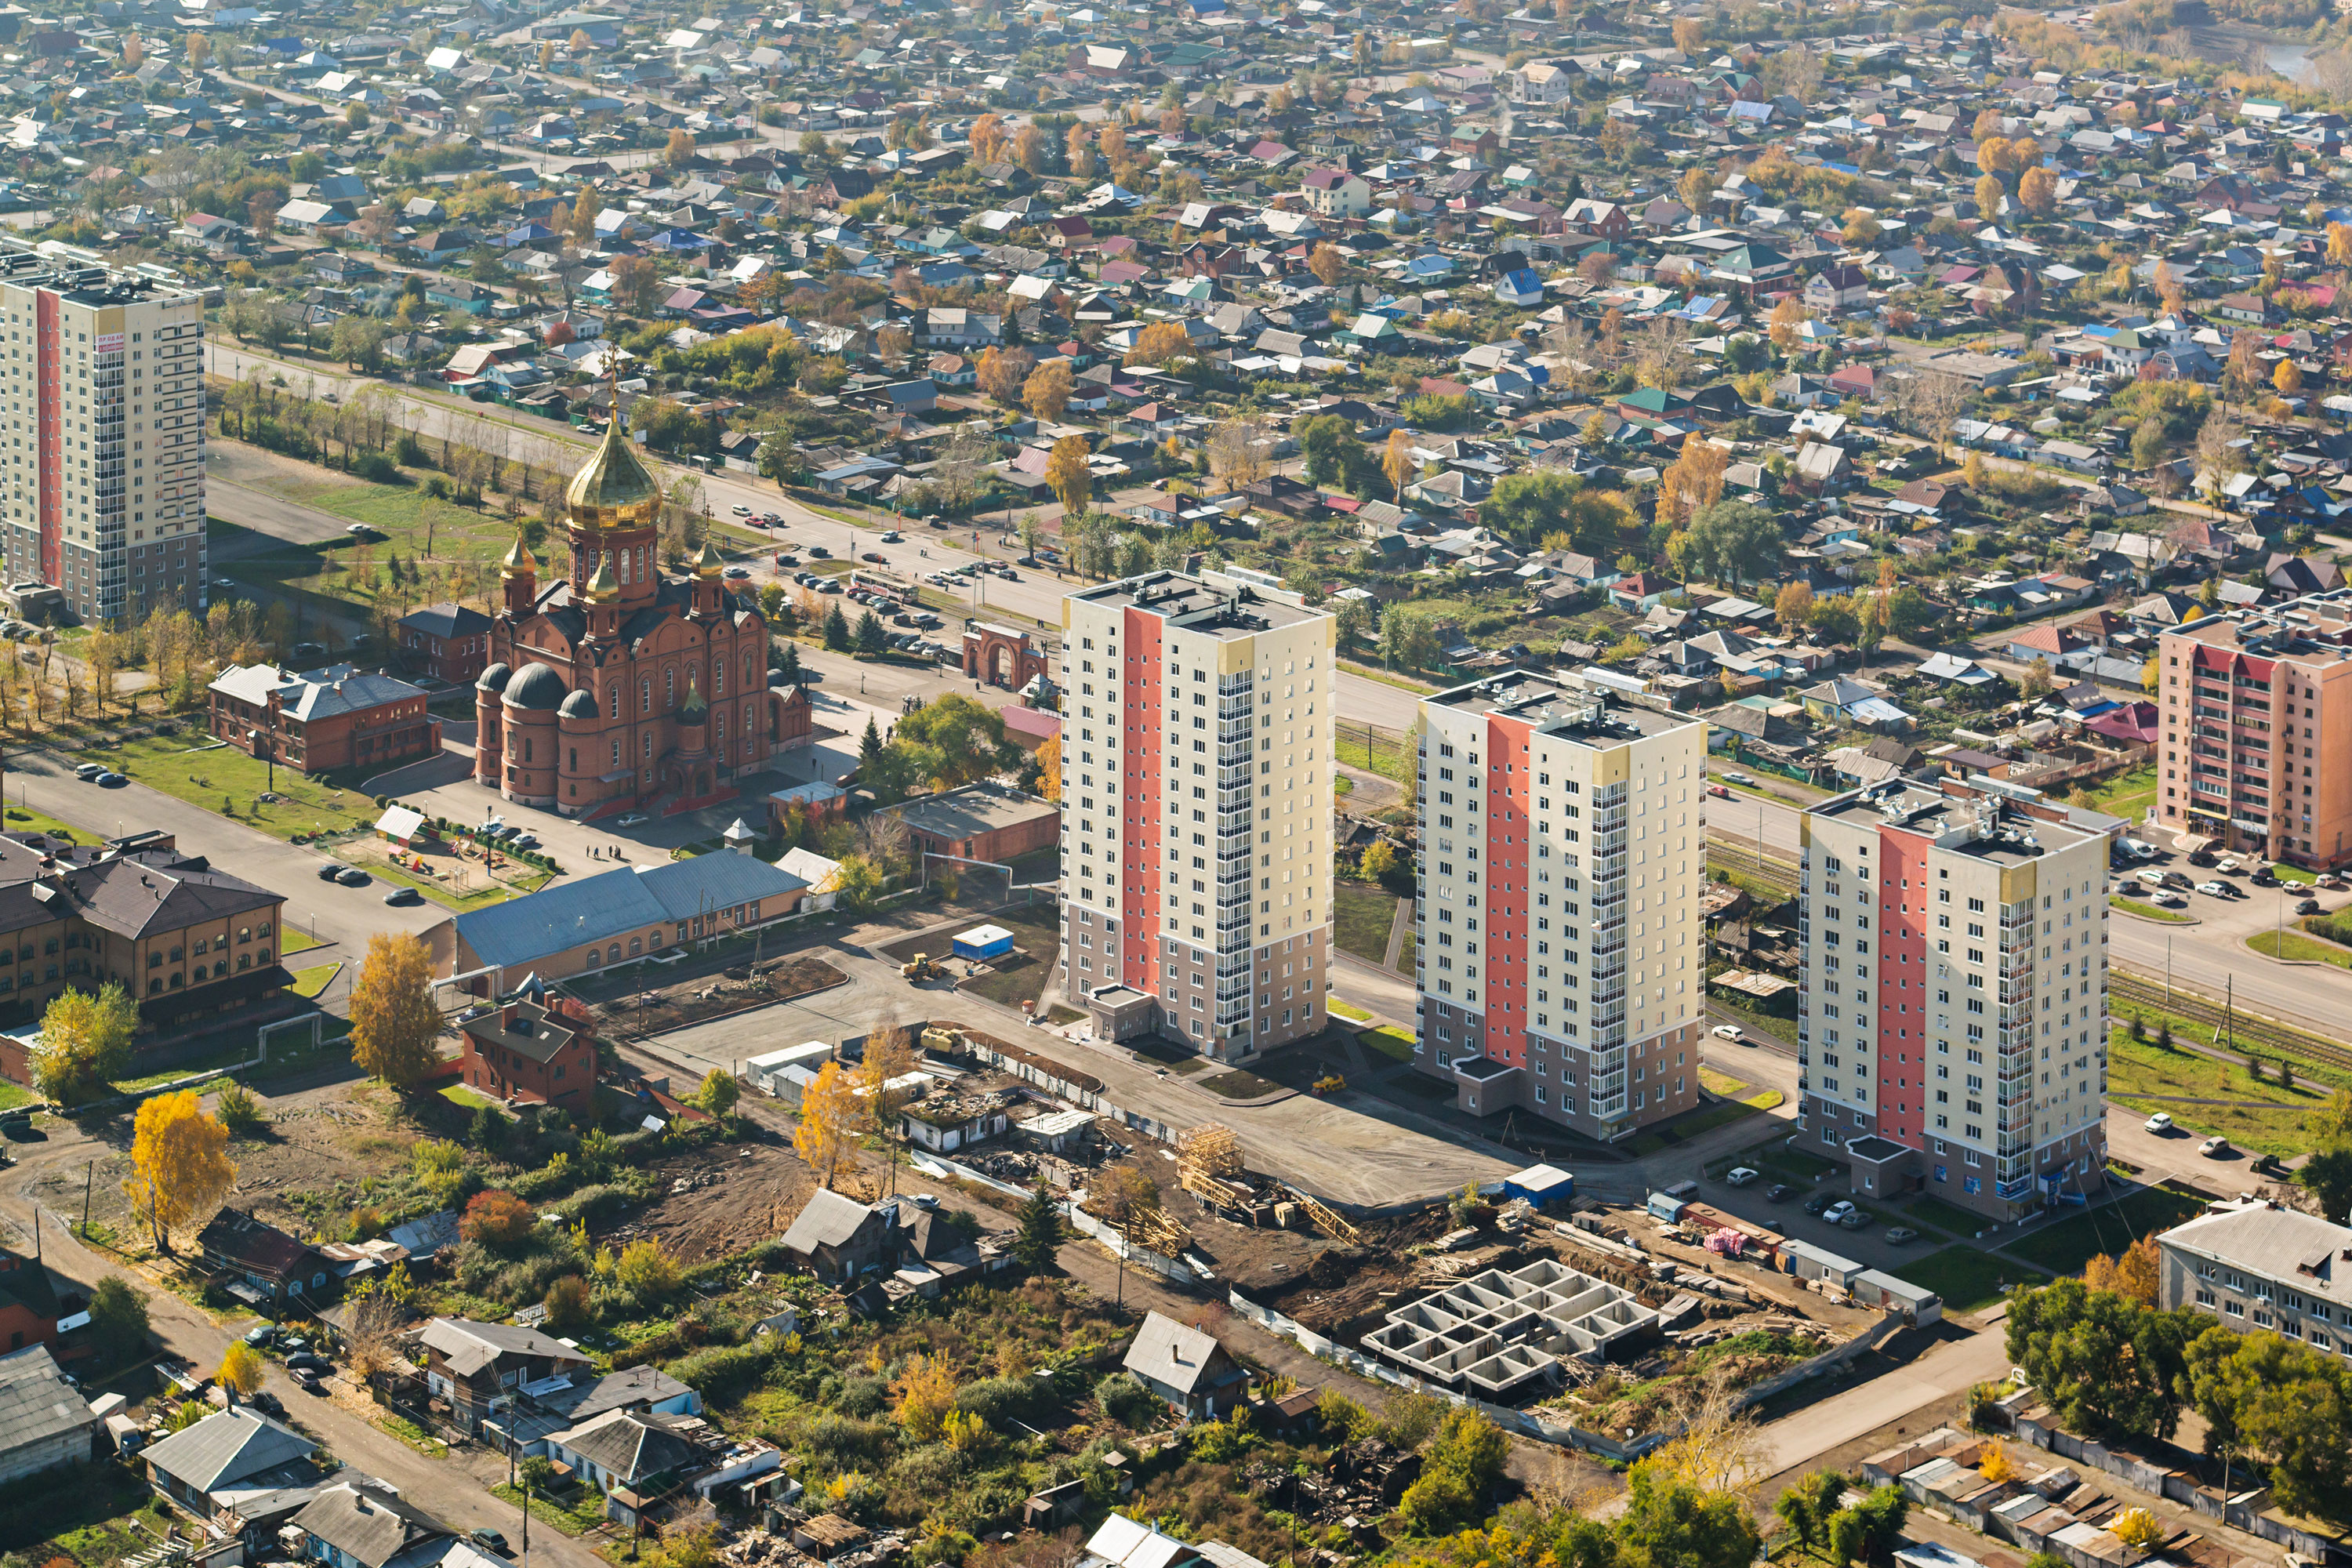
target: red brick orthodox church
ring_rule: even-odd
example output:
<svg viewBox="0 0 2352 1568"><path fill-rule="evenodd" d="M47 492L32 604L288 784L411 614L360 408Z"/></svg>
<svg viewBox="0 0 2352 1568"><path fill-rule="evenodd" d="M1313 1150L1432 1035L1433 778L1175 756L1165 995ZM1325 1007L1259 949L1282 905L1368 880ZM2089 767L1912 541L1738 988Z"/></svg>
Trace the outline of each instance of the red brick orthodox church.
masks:
<svg viewBox="0 0 2352 1568"><path fill-rule="evenodd" d="M477 682L477 781L512 801L584 817L639 807L677 813L730 798L779 752L810 739L814 723L805 689L769 682L767 621L752 598L731 594L721 578L722 561L706 542L687 578L665 578L656 559L660 488L632 448L617 417L566 491L569 572L542 588L536 559L519 537L502 563L502 605L490 630L489 664Z"/></svg>

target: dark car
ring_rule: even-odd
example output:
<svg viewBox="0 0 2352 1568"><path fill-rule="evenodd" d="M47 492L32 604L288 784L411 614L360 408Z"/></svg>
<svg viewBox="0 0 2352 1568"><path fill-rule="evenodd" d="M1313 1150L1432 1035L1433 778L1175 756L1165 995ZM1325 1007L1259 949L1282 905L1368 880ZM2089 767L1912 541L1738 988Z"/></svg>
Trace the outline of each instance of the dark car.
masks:
<svg viewBox="0 0 2352 1568"><path fill-rule="evenodd" d="M1820 1215L1838 1200L1832 1192L1822 1192L1815 1194L1804 1204L1804 1212L1810 1215Z"/></svg>
<svg viewBox="0 0 2352 1568"><path fill-rule="evenodd" d="M468 1531L468 1540L476 1545L499 1555L509 1554L508 1541L499 1530L488 1527L477 1527Z"/></svg>
<svg viewBox="0 0 2352 1568"><path fill-rule="evenodd" d="M341 885L354 888L367 886L372 880L370 874L357 868L345 868L333 879Z"/></svg>
<svg viewBox="0 0 2352 1568"><path fill-rule="evenodd" d="M2256 886L2270 887L2277 885L2277 879L2268 867L2256 868L2250 875L2250 881Z"/></svg>
<svg viewBox="0 0 2352 1568"><path fill-rule="evenodd" d="M315 1353L305 1350L286 1356L286 1363L289 1371L325 1374L332 1370L331 1363Z"/></svg>
<svg viewBox="0 0 2352 1568"><path fill-rule="evenodd" d="M340 863L329 862L318 867L316 874L319 879L329 881L336 880L346 868Z"/></svg>
<svg viewBox="0 0 2352 1568"><path fill-rule="evenodd" d="M419 890L412 887L399 887L385 894L383 900L388 906L409 906L420 904L424 901Z"/></svg>
<svg viewBox="0 0 2352 1568"><path fill-rule="evenodd" d="M776 558L776 563L779 567L787 568L796 567L800 565L799 558L792 553L779 554Z"/></svg>
<svg viewBox="0 0 2352 1568"><path fill-rule="evenodd" d="M1765 1194L1766 1201L1772 1203L1781 1202L1795 1194L1798 1189L1788 1184L1775 1184L1768 1189Z"/></svg>
<svg viewBox="0 0 2352 1568"><path fill-rule="evenodd" d="M2317 900L2310 898L2305 898L2298 900L2295 906L2295 912L2300 916L2316 915L2322 912L2322 907Z"/></svg>
<svg viewBox="0 0 2352 1568"><path fill-rule="evenodd" d="M814 558L822 559L830 558L831 554L829 548L819 544L811 544L807 547L807 553Z"/></svg>
<svg viewBox="0 0 2352 1568"><path fill-rule="evenodd" d="M888 561L887 557L878 552L868 552L860 556L863 560L872 563L887 564Z"/></svg>
<svg viewBox="0 0 2352 1568"><path fill-rule="evenodd" d="M323 1394L323 1386L320 1379L316 1373L306 1371L300 1371L291 1373L294 1382L307 1393L316 1395Z"/></svg>
<svg viewBox="0 0 2352 1568"><path fill-rule="evenodd" d="M125 786L129 781L126 775L118 773L109 772L99 775L96 782L100 787L116 788Z"/></svg>

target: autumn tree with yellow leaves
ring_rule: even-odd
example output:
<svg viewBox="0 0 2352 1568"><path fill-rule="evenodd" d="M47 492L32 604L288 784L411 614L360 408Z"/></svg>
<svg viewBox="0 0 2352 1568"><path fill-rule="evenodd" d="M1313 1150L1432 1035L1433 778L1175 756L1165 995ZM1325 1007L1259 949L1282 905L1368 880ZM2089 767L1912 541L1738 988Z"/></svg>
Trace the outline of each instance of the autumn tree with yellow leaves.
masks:
<svg viewBox="0 0 2352 1568"><path fill-rule="evenodd" d="M1402 428L1391 429L1381 458L1382 471L1391 484L1395 500L1401 504L1402 489L1417 471L1412 457L1410 439Z"/></svg>
<svg viewBox="0 0 2352 1568"><path fill-rule="evenodd" d="M852 1084L838 1062L827 1061L802 1093L793 1142L795 1152L813 1170L821 1172L824 1187L831 1188L841 1156L854 1142L861 1110Z"/></svg>
<svg viewBox="0 0 2352 1568"><path fill-rule="evenodd" d="M1077 518L1085 514L1091 496L1090 448L1084 436L1071 435L1057 441L1049 453L1045 479L1067 517Z"/></svg>
<svg viewBox="0 0 2352 1568"><path fill-rule="evenodd" d="M1048 738L1037 747L1035 757L1040 772L1039 793L1047 801L1058 803L1062 797L1062 757L1060 739L1057 734Z"/></svg>
<svg viewBox="0 0 2352 1568"><path fill-rule="evenodd" d="M395 1089L405 1089L439 1067L441 1058L436 1045L445 1026L433 996L430 952L420 939L396 933L382 932L371 937L351 997L350 1016L352 1060L367 1073Z"/></svg>
<svg viewBox="0 0 2352 1568"><path fill-rule="evenodd" d="M122 1184L135 1212L146 1218L157 1252L170 1254L172 1234L200 1217L208 1217L229 1191L237 1169L225 1153L230 1137L225 1124L204 1110L198 1092L193 1089L151 1098L140 1106L134 1126L131 1176Z"/></svg>

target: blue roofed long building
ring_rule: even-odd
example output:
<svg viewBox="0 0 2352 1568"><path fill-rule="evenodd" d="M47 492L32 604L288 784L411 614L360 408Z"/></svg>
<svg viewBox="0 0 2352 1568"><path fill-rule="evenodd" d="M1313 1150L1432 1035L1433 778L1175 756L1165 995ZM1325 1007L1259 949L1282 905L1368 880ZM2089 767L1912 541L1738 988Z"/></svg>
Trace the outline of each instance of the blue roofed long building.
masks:
<svg viewBox="0 0 2352 1568"><path fill-rule="evenodd" d="M476 989L494 994L530 972L551 979L579 975L694 945L729 932L752 929L795 912L809 886L804 879L749 854L721 852L642 868L625 866L593 877L561 880L534 894L453 918L426 934L442 977L478 975Z"/></svg>

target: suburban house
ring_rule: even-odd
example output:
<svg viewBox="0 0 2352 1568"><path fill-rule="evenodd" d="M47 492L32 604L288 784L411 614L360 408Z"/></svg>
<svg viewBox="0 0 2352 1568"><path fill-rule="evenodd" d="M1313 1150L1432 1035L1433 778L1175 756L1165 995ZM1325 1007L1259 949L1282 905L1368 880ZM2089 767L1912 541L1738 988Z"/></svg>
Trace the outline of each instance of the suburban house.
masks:
<svg viewBox="0 0 2352 1568"><path fill-rule="evenodd" d="M481 1093L509 1101L553 1106L585 1113L593 1108L596 1073L596 1051L592 1014L584 1004L565 995L551 998L535 973L513 994L478 1016L459 1019L461 1081Z"/></svg>
<svg viewBox="0 0 2352 1568"><path fill-rule="evenodd" d="M448 1552L435 1548L457 1547L453 1531L400 1497L391 1487L370 1477L340 1478L323 1487L288 1522L305 1536L308 1557L331 1568L401 1568L436 1561L447 1568Z"/></svg>
<svg viewBox="0 0 2352 1568"><path fill-rule="evenodd" d="M782 1247L795 1260L824 1280L847 1281L868 1270L882 1268L895 1261L898 1245L896 1205L868 1206L827 1189L815 1193L782 1237Z"/></svg>
<svg viewBox="0 0 2352 1568"><path fill-rule="evenodd" d="M1235 1407L1243 1399L1248 1373L1213 1336L1150 1310L1125 1353L1121 1366L1153 1393L1190 1417L1213 1418Z"/></svg>
<svg viewBox="0 0 2352 1568"><path fill-rule="evenodd" d="M44 1346L68 1360L84 1352L82 1347L68 1349L59 1344L59 1319L73 1321L87 1301L79 1294L61 1300L54 1281L39 1261L0 1247L0 1354L9 1354L34 1346Z"/></svg>
<svg viewBox="0 0 2352 1568"><path fill-rule="evenodd" d="M216 1495L232 1491L257 1491L310 1485L319 1478L311 1458L318 1445L248 1405L233 1405L145 1447L139 1455L152 1487L165 1499L199 1519L209 1520L219 1510Z"/></svg>
<svg viewBox="0 0 2352 1568"><path fill-rule="evenodd" d="M58 1467L89 1461L103 1425L75 1384L69 1384L47 1346L36 1343L0 1358L0 1485Z"/></svg>
<svg viewBox="0 0 2352 1568"><path fill-rule="evenodd" d="M435 1395L446 1399L468 1428L490 1413L490 1405L526 1385L589 1370L589 1358L555 1339L528 1327L436 1317L419 1332L426 1385Z"/></svg>
<svg viewBox="0 0 2352 1568"><path fill-rule="evenodd" d="M255 1307L303 1295L315 1300L328 1291L334 1276L326 1258L310 1246L246 1212L225 1206L200 1230L196 1247L209 1267L227 1277L224 1289Z"/></svg>

